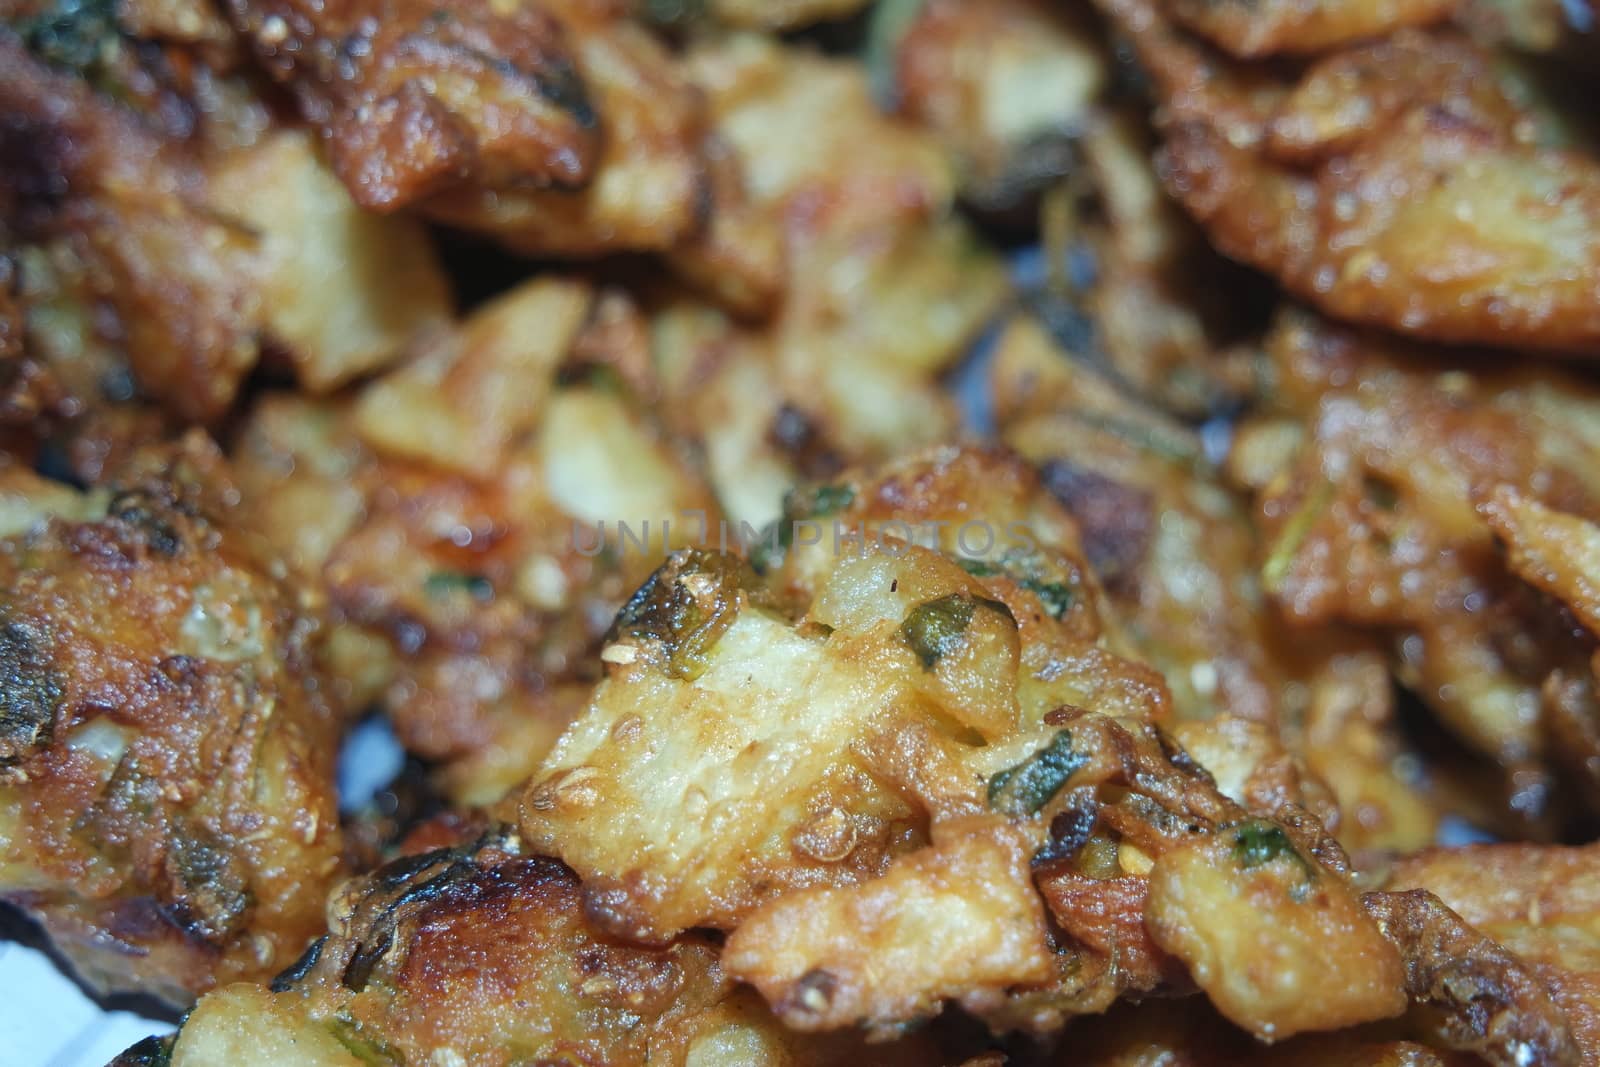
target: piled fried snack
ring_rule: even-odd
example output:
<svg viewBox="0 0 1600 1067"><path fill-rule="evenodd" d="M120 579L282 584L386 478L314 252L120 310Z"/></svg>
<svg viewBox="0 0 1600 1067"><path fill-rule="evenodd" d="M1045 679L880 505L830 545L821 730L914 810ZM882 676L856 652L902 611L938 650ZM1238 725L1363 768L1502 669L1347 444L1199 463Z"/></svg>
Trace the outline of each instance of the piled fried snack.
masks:
<svg viewBox="0 0 1600 1067"><path fill-rule="evenodd" d="M1600 144L1591 119L1595 9L1579 2L1130 0L450 0L0 0L0 900L28 915L92 990L153 993L187 1015L118 1058L120 1065L915 1064L1600 1064L1600 552ZM343 740L363 722L391 734L407 769L371 799L335 768Z"/></svg>

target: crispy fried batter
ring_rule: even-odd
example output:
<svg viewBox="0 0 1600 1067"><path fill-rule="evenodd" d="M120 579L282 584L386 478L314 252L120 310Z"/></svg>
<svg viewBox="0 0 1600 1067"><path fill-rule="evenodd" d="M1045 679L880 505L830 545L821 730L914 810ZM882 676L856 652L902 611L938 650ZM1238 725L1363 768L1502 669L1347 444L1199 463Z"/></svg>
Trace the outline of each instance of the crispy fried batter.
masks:
<svg viewBox="0 0 1600 1067"><path fill-rule="evenodd" d="M656 426L645 405L652 386L643 324L627 299L574 282L545 277L513 290L449 330L422 338L411 360L366 386L352 404L268 397L247 425L236 453L246 500L288 561L326 587L342 621L340 679L354 694L384 703L408 749L445 763L447 786L458 801L490 802L532 770L584 698L593 647L625 597L665 553L663 521L677 525L679 543L716 518L715 503L673 439ZM647 545L619 544L622 522Z"/></svg>
<svg viewBox="0 0 1600 1067"><path fill-rule="evenodd" d="M1149 0L1106 0L1105 8L1134 42L1155 83L1165 136L1166 187L1198 218L1220 250L1275 277L1289 292L1333 316L1436 340L1523 346L1576 355L1600 354L1600 163L1581 150L1547 147L1539 116L1495 73L1492 55L1456 36L1407 31L1319 59L1295 82L1217 57L1164 22Z"/></svg>
<svg viewBox="0 0 1600 1067"><path fill-rule="evenodd" d="M569 35L549 4L510 5L500 9L477 2L301 3L296 0L237 1L228 5L235 23L271 75L293 89L306 116L323 127L336 171L362 207L392 209L466 183L492 188L539 183L575 187L593 178L601 151L598 120Z"/></svg>
<svg viewBox="0 0 1600 1067"><path fill-rule="evenodd" d="M315 618L302 613L295 590L278 581L223 502L230 493L210 444L192 438L180 451L141 460L143 468L87 502L65 502L43 495L34 520L1 543L0 670L0 894L36 915L89 981L104 988L145 990L181 1005L218 982L269 975L292 959L321 927L321 899L338 873L340 844L331 774L337 719L320 679Z"/></svg>
<svg viewBox="0 0 1600 1067"><path fill-rule="evenodd" d="M7 115L0 142L0 226L15 243L41 247L71 265L64 298L92 323L95 306L107 307L115 318L116 351L141 388L187 420L213 420L226 409L259 353L254 332L260 315L253 235L210 211L204 174L193 157L143 126L134 116L97 97L78 79L53 71L30 56L8 32L0 30L0 109Z"/></svg>
<svg viewBox="0 0 1600 1067"><path fill-rule="evenodd" d="M1325 0L1309 4L1299 0L1271 0L1264 4L1240 0L1172 0L1164 6L1173 18L1236 57L1251 58L1280 54L1314 54L1367 39L1386 36L1401 28L1426 25L1440 21L1460 5L1460 0Z"/></svg>
<svg viewBox="0 0 1600 1067"><path fill-rule="evenodd" d="M227 1063L247 1067L291 1061L315 1067L352 1067L360 1063L509 1065L529 1062L814 1067L868 1054L854 1035L803 1036L784 1031L751 993L738 989L723 974L712 939L692 934L659 949L630 945L595 931L584 919L578 882L560 863L523 852L513 835L493 827L478 841L404 857L343 888L332 905L331 931L270 986L233 985L206 997L186 1021L171 1052L174 1067ZM954 1049L941 1049L928 1037L916 1036L871 1051L872 1062L931 1065L960 1058Z"/></svg>
<svg viewBox="0 0 1600 1067"><path fill-rule="evenodd" d="M1099 1011L1126 989L1151 990L1184 973L1159 950L1128 955L1129 906L1139 910L1152 861L1199 835L1263 834L1342 886L1344 858L1293 786L1258 788L1259 824L1152 722L1166 716L1166 696L1148 672L1104 648L1096 608L1101 600L1069 524L1022 465L1004 453L943 450L792 495L781 565L765 583L730 556L693 552L672 557L623 611L602 656L610 673L522 796L522 833L530 847L554 851L582 875L588 914L615 934L661 943L692 926L732 929L725 961L734 975L757 986L787 1024L807 1030L861 1023L886 1033L954 998L997 1028L1057 1029L1073 1012ZM1350 988L1368 991L1304 1012L1266 994L1238 998L1269 1033L1387 1014L1404 1002L1374 963L1387 950L1344 890L1329 889L1272 912L1321 954L1333 928L1348 952ZM1013 542L959 562L928 544L959 551L983 522ZM1106 859L1137 883L1081 884L1107 875ZM1273 772L1242 766L1238 781L1262 785ZM976 899L951 887L980 881L988 888ZM1040 906L1048 906L1061 934L1040 924ZM1285 757L1270 744L1262 747L1262 764ZM1236 891L1217 889L1217 907Z"/></svg>
<svg viewBox="0 0 1600 1067"><path fill-rule="evenodd" d="M1524 777L1518 809L1529 818L1551 802L1547 772L1552 747L1544 692L1556 676L1587 678L1594 643L1506 568L1486 517L1478 509L1502 483L1520 486L1547 505L1585 516L1600 515L1596 427L1600 398L1591 385L1542 366L1497 371L1492 356L1431 350L1335 328L1307 313L1282 314L1267 343L1276 378L1272 405L1291 421L1247 424L1236 445L1236 471L1258 489L1257 510L1267 545L1262 574L1268 592L1294 622L1316 624L1339 620L1392 634L1401 678L1469 744Z"/></svg>
<svg viewBox="0 0 1600 1067"><path fill-rule="evenodd" d="M1019 208L1071 170L1076 157L1072 140L1092 123L1091 113L1108 81L1108 61L1083 18L1063 6L1035 0L930 0L918 4L904 26L881 16L877 46L886 55L886 76L897 112L932 130L958 162L965 197L989 211Z"/></svg>
<svg viewBox="0 0 1600 1067"><path fill-rule="evenodd" d="M1428 796L1412 767L1416 760L1397 736L1388 670L1378 643L1328 628L1286 638L1256 579L1259 545L1244 508L1208 468L1194 434L1117 388L1117 383L1054 346L1035 323L1021 318L1007 328L998 342L991 376L1002 437L1039 465L1043 484L1067 507L1081 528L1087 554L1138 649L1168 682L1180 720L1204 721L1224 712L1253 721L1284 743L1332 788L1343 816L1339 835L1351 848L1415 848L1432 842L1438 823L1437 798ZM1202 756L1202 762L1221 777L1221 767Z"/></svg>
<svg viewBox="0 0 1600 1067"><path fill-rule="evenodd" d="M1368 893L1362 900L1384 934L1398 949L1405 962L1406 992L1415 1001L1439 1013L1432 1022L1441 1040L1453 1047L1478 1053L1496 1065L1579 1063L1579 1051L1564 1013L1550 998L1548 991L1511 952L1471 927L1427 890Z"/></svg>
<svg viewBox="0 0 1600 1067"><path fill-rule="evenodd" d="M1600 876L1600 847L1566 848L1510 844L1425 851L1398 863L1390 877L1390 887L1428 889L1475 929L1492 937L1518 956L1563 1014L1584 1064L1600 1063Z"/></svg>

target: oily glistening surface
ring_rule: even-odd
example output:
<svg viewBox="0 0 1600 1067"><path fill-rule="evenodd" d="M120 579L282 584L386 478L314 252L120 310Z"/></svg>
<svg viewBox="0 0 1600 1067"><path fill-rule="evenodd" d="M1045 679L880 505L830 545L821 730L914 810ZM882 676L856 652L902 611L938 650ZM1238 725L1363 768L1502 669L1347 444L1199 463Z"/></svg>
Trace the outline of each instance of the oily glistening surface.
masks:
<svg viewBox="0 0 1600 1067"><path fill-rule="evenodd" d="M126 1065L826 1065L1600 1065L1600 821L1600 11L1573 0L0 0L0 900L86 989L164 1001L182 1026L120 1055ZM404 747L405 767L370 800L339 795L340 745L376 720Z"/></svg>

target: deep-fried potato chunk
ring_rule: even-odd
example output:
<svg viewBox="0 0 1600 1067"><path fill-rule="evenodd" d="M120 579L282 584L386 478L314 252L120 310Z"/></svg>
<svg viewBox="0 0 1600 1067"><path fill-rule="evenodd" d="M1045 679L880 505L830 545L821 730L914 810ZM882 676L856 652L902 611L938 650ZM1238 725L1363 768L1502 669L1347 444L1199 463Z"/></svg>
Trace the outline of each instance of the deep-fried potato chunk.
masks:
<svg viewBox="0 0 1600 1067"><path fill-rule="evenodd" d="M1212 836L1179 847L1159 858L1150 873L1147 924L1156 943L1185 961L1196 982L1228 1019L1268 1040L1309 1029L1327 1029L1400 1014L1406 1006L1399 955L1371 924L1352 888L1325 875L1297 853L1276 828L1246 825L1231 835ZM1334 942L1341 947L1337 954L1327 951Z"/></svg>
<svg viewBox="0 0 1600 1067"><path fill-rule="evenodd" d="M1255 824L1194 760L1150 723L1166 716L1167 697L1149 672L1107 650L1121 639L1099 630L1099 594L1060 511L1012 456L949 448L792 494L787 538L762 552L766 582L726 554L677 554L622 611L602 656L610 673L521 797L522 836L530 847L554 851L583 876L587 912L607 930L658 944L695 925L731 929L725 962L735 976L756 985L787 1024L807 1030L863 1023L884 1034L955 999L997 1028L1056 1029L1073 1013L1102 1010L1120 994L1182 979L1182 966L1153 947L1135 968L1125 950L1129 928L1139 929L1151 860L1192 838ZM1344 879L1344 858L1294 788L1256 789L1270 772L1244 765L1229 773L1260 805L1263 831L1332 879ZM1332 893L1276 918L1310 930L1347 930L1352 961L1368 959L1360 921L1335 922ZM1283 1033L1343 1017L1268 1004L1261 1011ZM988 554L952 559L986 521L998 535ZM1373 990L1391 986L1382 970L1351 963ZM1348 1013L1370 1019L1388 1012L1378 996ZM952 888L975 880L988 885L982 900ZM1286 757L1269 743L1259 748L1262 764ZM1040 895L1055 925L1040 924Z"/></svg>
<svg viewBox="0 0 1600 1067"><path fill-rule="evenodd" d="M1539 365L1499 371L1484 354L1430 350L1335 328L1307 313L1282 314L1268 339L1277 421L1248 423L1235 444L1236 472L1254 484L1266 546L1261 576L1269 594L1295 623L1342 621L1392 634L1400 676L1465 742L1524 777L1516 804L1526 818L1550 803L1548 767L1563 746L1552 735L1551 686L1572 678L1593 694L1589 663L1594 646L1539 593L1508 570L1482 506L1500 485L1520 486L1532 499L1579 516L1600 516L1599 395L1590 384Z"/></svg>
<svg viewBox="0 0 1600 1067"><path fill-rule="evenodd" d="M225 411L259 354L255 333L259 312L254 238L248 231L209 211L204 172L190 153L146 128L134 115L96 96L81 80L50 69L28 54L11 34L0 31L0 108L7 116L0 154L0 225L17 244L52 248L74 264L79 282L70 299L85 306L90 325L97 304L115 316L118 353L140 388L186 420L213 420Z"/></svg>
<svg viewBox="0 0 1600 1067"><path fill-rule="evenodd" d="M648 404L655 392L643 323L627 299L569 280L543 276L481 307L455 327L420 339L410 361L369 383L351 402L267 396L246 424L235 452L246 504L285 557L312 581L324 585L340 619L338 680L360 699L384 703L406 748L439 763L453 799L474 804L492 801L532 770L584 698L593 647L628 593L667 552L665 522L679 530L674 546L717 520L715 503L678 443L655 423ZM621 544L621 523L646 544Z"/></svg>
<svg viewBox="0 0 1600 1067"><path fill-rule="evenodd" d="M986 210L1002 211L1027 205L1034 194L1062 178L1075 164L1073 139L1092 123L1092 112L1109 79L1108 61L1087 25L1063 6L1035 0L919 0L903 21L880 17L876 46L883 54L884 74L898 112L933 131L958 162L965 197Z"/></svg>
<svg viewBox="0 0 1600 1067"><path fill-rule="evenodd" d="M497 1067L529 1062L815 1067L865 1055L858 1038L798 1036L779 1027L758 1001L725 978L711 940L691 935L659 949L630 945L593 930L584 919L578 882L560 863L523 852L512 835L493 828L478 842L402 858L343 888L333 904L331 931L269 989L239 983L206 996L185 1022L170 1053L174 1067L226 1064L253 1067L292 1061L314 1067L350 1067L375 1061L408 1065L468 1063ZM896 1065L945 1061L929 1038L915 1037L873 1050L871 1060Z"/></svg>
<svg viewBox="0 0 1600 1067"><path fill-rule="evenodd" d="M324 126L335 170L363 208L392 209L469 181L486 188L532 183L576 186L592 178L600 151L598 122L568 34L547 3L497 7L478 2L365 4L349 0L332 3L237 0L229 5L235 23L269 72L296 92L305 116Z"/></svg>
<svg viewBox="0 0 1600 1067"><path fill-rule="evenodd" d="M405 218L384 218L361 210L317 157L313 138L304 131L281 131L263 139L260 144L226 155L212 170L209 193L214 204L257 232L259 244L262 323L278 343L287 348L303 386L319 393L379 369L399 355L413 336L450 318L449 287L419 222Z"/></svg>
<svg viewBox="0 0 1600 1067"><path fill-rule="evenodd" d="M1370 38L1382 37L1398 29L1438 22L1459 6L1461 0L1319 0L1311 4L1300 0L1273 0L1261 5L1239 0L1220 0L1211 4L1197 0L1172 0L1166 6L1175 19L1233 55L1248 58L1285 53L1314 54Z"/></svg>
<svg viewBox="0 0 1600 1067"><path fill-rule="evenodd" d="M1163 157L1168 188L1202 224L1221 252L1271 274L1294 295L1339 318L1435 340L1521 346L1590 357L1600 351L1600 163L1583 151L1546 146L1541 118L1496 73L1492 55L1456 36L1407 31L1322 58L1293 83L1216 56L1162 21L1150 0L1107 0L1103 7L1132 39L1156 86L1166 137Z"/></svg>
<svg viewBox="0 0 1600 1067"><path fill-rule="evenodd" d="M218 982L269 975L294 958L321 927L321 899L338 873L340 840L332 778L337 722L317 661L318 628L222 502L229 493L210 444L191 439L180 451L152 458L76 515L46 518L56 504L44 500L39 520L0 543L0 679L0 894L34 914L89 981L104 988L145 990L181 1005Z"/></svg>
<svg viewBox="0 0 1600 1067"><path fill-rule="evenodd" d="M850 463L871 461L948 438L956 426L956 409L934 378L963 353L1005 294L1001 265L951 213L956 183L949 163L932 139L877 112L861 70L847 63L745 34L692 48L686 60L690 76L707 91L716 133L744 159L750 208L779 228L791 287L774 321L759 329L742 327L690 298L670 297L657 304L652 336L675 428L703 445L712 482L729 516L760 526L776 517L784 491L803 478L823 478Z"/></svg>
<svg viewBox="0 0 1600 1067"><path fill-rule="evenodd" d="M935 1013L943 998L960 998L980 1009L1020 983L1043 984L1053 978L1055 962L1045 934L1045 910L1029 879L1030 835L990 816L941 823L930 846L891 865L883 876L857 889L814 888L795 893L760 911L730 937L724 959L732 972L757 985L783 1018L809 1028L835 1027L880 1014L898 1020Z"/></svg>

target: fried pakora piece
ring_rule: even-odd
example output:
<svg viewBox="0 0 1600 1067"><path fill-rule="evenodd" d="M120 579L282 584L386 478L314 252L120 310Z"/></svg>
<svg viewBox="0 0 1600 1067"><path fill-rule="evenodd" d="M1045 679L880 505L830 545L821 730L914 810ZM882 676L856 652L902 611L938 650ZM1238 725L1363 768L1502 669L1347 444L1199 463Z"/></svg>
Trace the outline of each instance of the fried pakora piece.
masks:
<svg viewBox="0 0 1600 1067"><path fill-rule="evenodd" d="M576 187L593 178L601 151L597 116L567 29L547 3L496 8L481 3L368 5L347 1L333 4L238 0L228 6L234 21L269 73L294 91L306 116L324 128L336 172L364 208L392 209L468 182L486 188L536 184Z"/></svg>
<svg viewBox="0 0 1600 1067"><path fill-rule="evenodd" d="M232 68L231 32L207 10L177 4L164 16L80 4L8 14L18 40L39 63L19 55L7 60L9 109L18 116L7 135L8 196L0 208L0 227L16 250L25 360L51 378L60 397L33 431L41 438L65 438L74 448L128 447L169 433L148 402L163 404L179 422L215 422L226 412L264 347L285 353L308 386L326 390L393 360L413 333L449 315L449 287L419 222L364 214L322 164L304 133L269 129L270 117L246 76Z"/></svg>
<svg viewBox="0 0 1600 1067"><path fill-rule="evenodd" d="M1534 348L1577 356L1600 354L1600 165L1589 152L1547 144L1552 132L1535 108L1497 72L1492 54L1456 35L1407 30L1319 58L1295 80L1217 56L1165 22L1149 0L1107 0L1103 7L1133 43L1153 82L1164 135L1162 161L1168 190L1198 219L1219 251L1274 276L1292 295L1335 317L1432 340Z"/></svg>
<svg viewBox="0 0 1600 1067"><path fill-rule="evenodd" d="M530 848L554 851L583 877L586 912L607 931L656 944L702 925L731 930L723 961L733 975L756 986L786 1024L811 1031L861 1023L886 1034L954 999L998 1029L1056 1030L1070 1014L1102 1010L1120 994L1193 978L1266 1034L1386 1016L1403 1008L1397 957L1366 920L1345 882L1342 854L1297 793L1261 792L1264 810L1254 817L1153 723L1167 719L1167 696L1151 671L1114 653L1096 615L1100 596L1063 513L1014 456L945 449L794 494L785 513L792 533L764 558L766 580L731 555L694 551L673 556L621 613L601 657L609 673L521 797L521 833ZM1300 930L1321 961L1326 931L1337 928L1347 972L1307 966L1322 994L1308 1010L1259 987L1224 996L1187 914L1173 913L1170 942L1151 947L1140 924L1153 868L1191 842L1260 832L1300 859L1256 874L1317 880L1314 891L1286 893L1267 927ZM1218 908L1237 898L1247 926L1255 875L1202 887L1174 860L1174 894ZM970 545L983 525L995 535L987 553L959 559L935 548ZM1125 937L1135 930L1145 950L1131 959ZM976 881L987 887L980 898L954 888ZM1242 767L1235 778L1259 782L1255 767ZM1266 740L1261 761L1285 757Z"/></svg>
<svg viewBox="0 0 1600 1067"><path fill-rule="evenodd" d="M68 301L113 314L118 353L138 386L187 421L213 420L226 410L259 353L254 331L259 314L254 235L209 211L204 172L191 157L144 126L131 114L96 96L85 84L34 59L9 32L0 31L0 107L8 116L0 149L0 222L9 240L63 263Z"/></svg>
<svg viewBox="0 0 1600 1067"><path fill-rule="evenodd" d="M531 771L585 697L592 650L629 592L667 552L717 522L715 503L680 445L652 416L648 341L638 313L620 293L598 294L587 284L546 276L482 306L455 328L421 339L410 361L369 383L352 401L269 396L247 423L234 453L246 502L287 560L327 591L340 620L341 681L361 698L383 703L408 749L444 766L445 787L465 803L489 803Z"/></svg>
<svg viewBox="0 0 1600 1067"><path fill-rule="evenodd" d="M1556 748L1545 692L1562 677L1590 684L1594 641L1539 592L1508 570L1483 510L1498 487L1510 484L1543 504L1581 516L1600 515L1600 483L1596 482L1600 396L1590 384L1539 364L1500 370L1492 354L1440 351L1337 328L1307 313L1289 310L1280 317L1266 343L1273 370L1272 411L1240 429L1231 462L1236 476L1257 491L1257 514L1265 539L1262 582L1289 622L1316 625L1339 621L1389 635L1400 677L1463 741L1506 767L1516 782L1515 811L1532 820L1552 802L1550 771Z"/></svg>
<svg viewBox="0 0 1600 1067"><path fill-rule="evenodd" d="M88 981L102 989L144 991L182 1006L217 983L268 976L291 961L322 927L321 901L340 872L340 841L332 769L340 719L321 674L318 624L226 503L233 490L210 443L194 436L167 454L140 456L138 468L86 500L33 480L8 498L12 512L0 554L0 896L33 914Z"/></svg>
<svg viewBox="0 0 1600 1067"><path fill-rule="evenodd" d="M744 309L764 307L776 285L770 258L736 245L752 226L738 214L737 178L717 178L716 169L737 171L737 163L709 160L703 107L675 60L619 3L559 0L501 7L475 0L453 3L300 3L295 0L233 0L232 17L267 70L296 94L304 117L321 128L334 169L360 206L387 212L410 206L440 221L491 235L512 249L533 255L589 256L622 250L665 251L683 245L686 258L714 256L716 267L744 276Z"/></svg>
<svg viewBox="0 0 1600 1067"><path fill-rule="evenodd" d="M1574 1062L1591 1063L1600 1058L1600 849L1504 844L1424 851L1397 864L1388 881L1391 889L1427 889L1474 929L1493 938L1522 961L1542 995L1553 1001L1557 1022L1564 1021L1577 1052Z"/></svg>
<svg viewBox="0 0 1600 1067"><path fill-rule="evenodd" d="M897 112L932 131L957 161L965 197L985 211L1002 212L1030 205L1036 195L1073 170L1078 156L1074 140L1094 122L1093 112L1109 81L1109 60L1082 14L1042 0L979 2L968 0L916 0L893 17L881 12L876 22L875 60L885 65L877 74Z"/></svg>
<svg viewBox="0 0 1600 1067"><path fill-rule="evenodd" d="M1285 635L1257 577L1260 546L1246 509L1209 465L1196 435L1057 347L1033 321L1019 317L1002 332L990 374L1002 439L1039 466L1042 484L1071 512L1081 531L1086 554L1140 655L1164 675L1180 720L1205 721L1225 712L1259 725L1301 759L1306 769L1331 787L1342 813L1339 836L1351 849L1414 849L1434 841L1442 798L1431 795L1415 754L1398 736L1387 663L1380 643L1329 627L1310 633ZM1202 762L1222 779L1222 767L1202 757Z"/></svg>
<svg viewBox="0 0 1600 1067"><path fill-rule="evenodd" d="M875 460L952 436L957 412L935 379L966 350L1004 296L1006 282L999 262L952 213L955 183L948 161L934 142L907 124L878 115L859 67L748 35L692 48L686 63L696 83L707 87L717 132L745 159L752 206L781 227L790 288L774 321L753 329L692 298L670 294L655 303L652 333L668 406L678 432L702 445L711 479L729 517L759 526L777 517L784 492L803 478L823 478L851 463Z"/></svg>
<svg viewBox="0 0 1600 1067"><path fill-rule="evenodd" d="M1507 547L1509 567L1530 585L1558 599L1591 634L1600 637L1600 527L1586 518L1550 509L1511 486L1500 486L1481 510ZM1570 667L1553 672L1542 688L1542 708L1551 742L1551 758L1563 766L1584 791L1591 808L1600 808L1600 683L1600 649L1595 649L1587 671Z"/></svg>
<svg viewBox="0 0 1600 1067"><path fill-rule="evenodd" d="M1152 1001L1135 1006L1121 1004L1099 1018L1088 1018L1074 1025L1055 1062L1061 1067L1090 1062L1100 1067L1280 1067L1289 1063L1306 1067L1477 1067L1483 1061L1474 1055L1437 1049L1419 1041L1398 1040L1370 1026L1304 1036L1268 1046L1241 1030L1230 1026L1202 1001L1193 999Z"/></svg>
<svg viewBox="0 0 1600 1067"><path fill-rule="evenodd" d="M235 984L206 996L186 1020L170 1052L173 1067L227 1063L248 1067L292 1061L314 1067L346 1067L375 1062L398 1065L468 1063L492 1066L532 1062L820 1066L856 1057L891 1064L954 1062L930 1038L918 1035L869 1051L852 1035L798 1035L779 1026L758 1000L726 978L712 939L692 934L659 949L627 944L592 928L585 919L579 882L559 862L527 853L512 833L493 827L479 841L402 858L343 888L333 905L331 931L270 987Z"/></svg>
<svg viewBox="0 0 1600 1067"><path fill-rule="evenodd" d="M1312 5L1294 0L1273 0L1265 4L1251 4L1238 0L1205 3L1200 0L1173 0L1162 7L1172 18L1235 57L1254 58L1282 54L1313 55L1372 38L1382 37L1401 29L1439 23L1460 5L1461 0L1320 0Z"/></svg>

